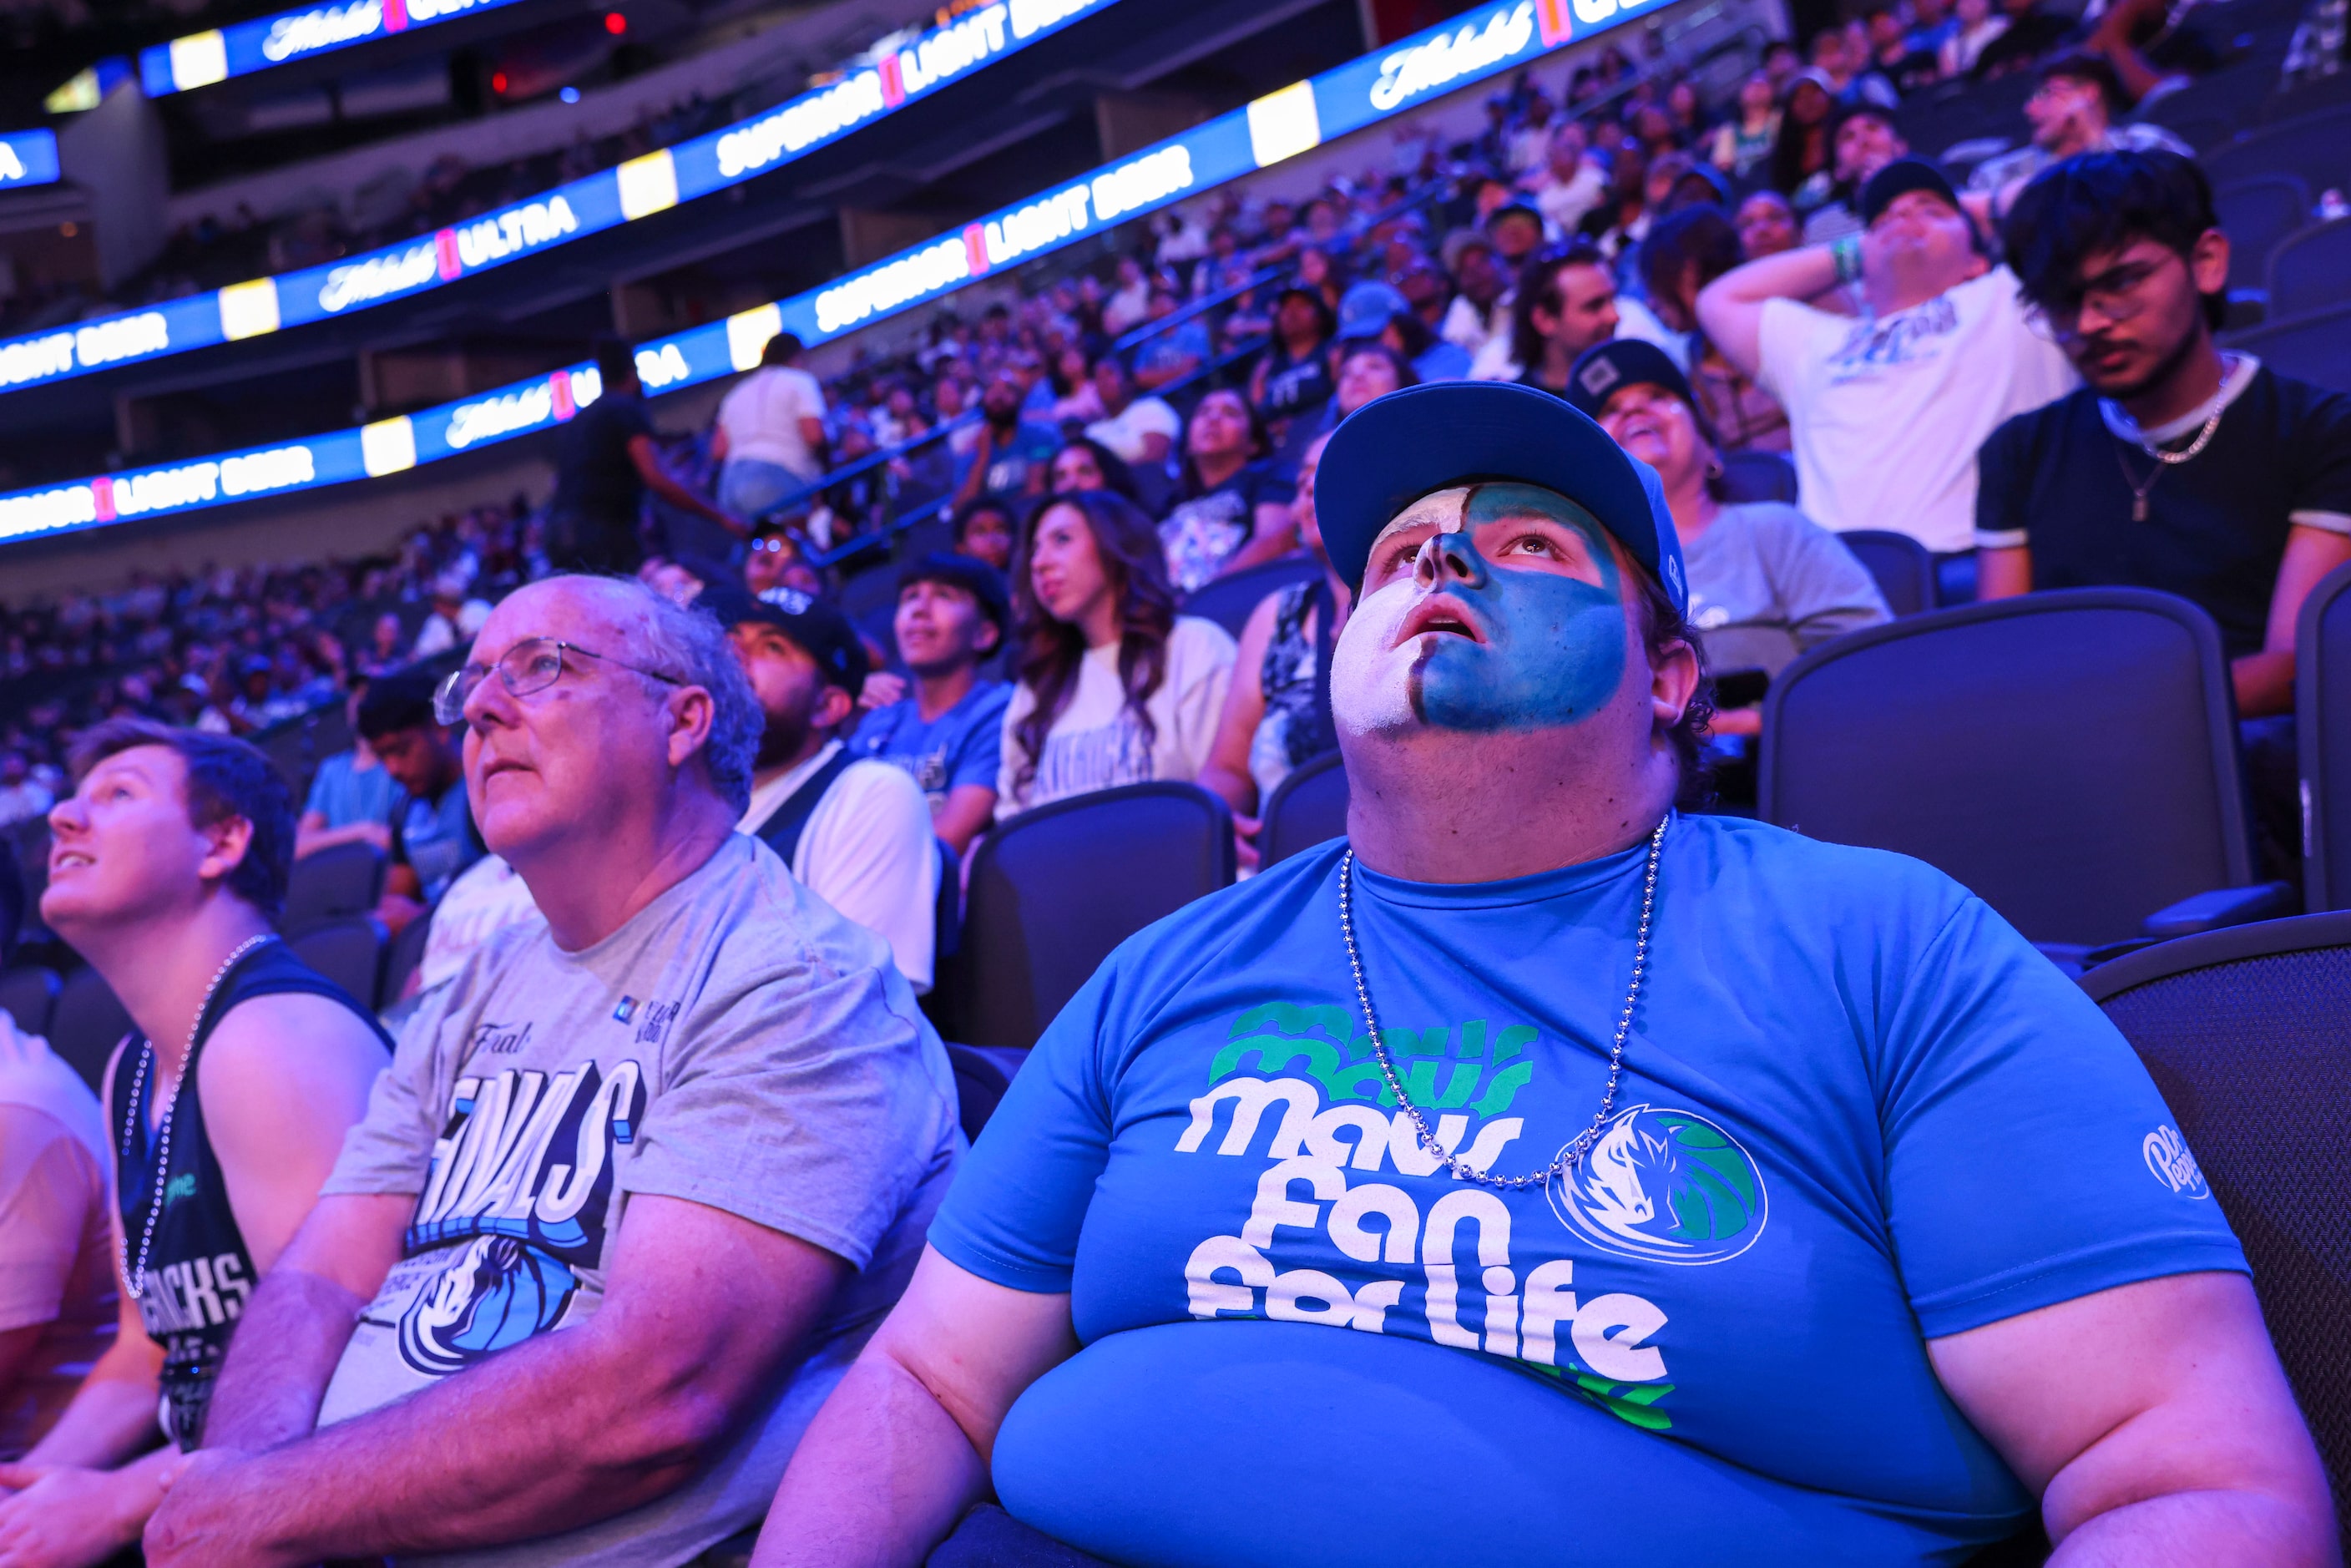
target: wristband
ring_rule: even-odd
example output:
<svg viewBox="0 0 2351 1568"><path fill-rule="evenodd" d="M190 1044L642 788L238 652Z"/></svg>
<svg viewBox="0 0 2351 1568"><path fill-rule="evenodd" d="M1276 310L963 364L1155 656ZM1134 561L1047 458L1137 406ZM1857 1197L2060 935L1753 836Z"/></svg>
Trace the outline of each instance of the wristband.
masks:
<svg viewBox="0 0 2351 1568"><path fill-rule="evenodd" d="M1849 284L1858 279L1862 273L1862 257L1859 235L1846 235L1831 242L1830 248L1839 283Z"/></svg>

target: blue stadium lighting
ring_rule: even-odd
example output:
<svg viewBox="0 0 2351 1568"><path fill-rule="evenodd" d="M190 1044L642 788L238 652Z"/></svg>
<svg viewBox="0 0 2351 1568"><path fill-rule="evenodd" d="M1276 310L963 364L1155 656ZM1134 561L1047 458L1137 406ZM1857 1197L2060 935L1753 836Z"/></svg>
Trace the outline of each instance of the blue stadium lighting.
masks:
<svg viewBox="0 0 2351 1568"><path fill-rule="evenodd" d="M1242 177L1665 6L1663 0L1501 0L1316 77L1293 84L1147 149L819 287L638 346L634 359L648 393L669 392L751 370L769 338L787 329L811 345L941 298L996 271L1060 249L1100 230ZM124 519L203 509L240 499L386 476L564 423L602 391L594 366L585 363L417 413L296 442L0 495L0 541L84 529Z"/></svg>
<svg viewBox="0 0 2351 1568"><path fill-rule="evenodd" d="M760 114L438 232L330 264L266 277L147 308L91 319L74 328L0 340L0 392L57 382L127 362L152 360L320 319L455 283L482 269L733 186L792 162L1120 0L999 0L928 31L897 52Z"/></svg>
<svg viewBox="0 0 2351 1568"><path fill-rule="evenodd" d="M567 85L559 89L558 96L562 102L568 105L579 103L580 97L580 91L576 87Z"/></svg>

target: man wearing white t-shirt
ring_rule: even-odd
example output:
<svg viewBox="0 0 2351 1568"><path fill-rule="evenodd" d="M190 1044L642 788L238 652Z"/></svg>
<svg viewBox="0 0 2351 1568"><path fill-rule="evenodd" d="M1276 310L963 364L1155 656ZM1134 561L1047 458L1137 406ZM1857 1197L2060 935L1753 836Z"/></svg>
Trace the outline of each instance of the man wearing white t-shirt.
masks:
<svg viewBox="0 0 2351 1568"><path fill-rule="evenodd" d="M926 991L934 979L940 866L927 800L909 773L887 762L853 758L839 736L857 715L855 697L868 673L868 656L852 625L835 606L790 588L774 588L757 597L725 587L707 590L697 601L726 625L765 717L749 802L738 830L759 839L782 858L795 877L844 916L885 939L898 968L916 992Z"/></svg>
<svg viewBox="0 0 2351 1568"><path fill-rule="evenodd" d="M1972 549L1978 449L2000 423L2071 391L2076 376L2055 342L2033 330L2012 273L1991 265L1952 186L1932 164L1908 158L1886 165L1862 190L1863 234L1749 262L1708 286L1698 298L1698 319L1710 342L1787 410L1805 513L1833 530L1888 529L1910 535L1939 555L1957 556ZM1861 319L1829 314L1803 302L1857 277L1869 313Z"/></svg>
<svg viewBox="0 0 2351 1568"><path fill-rule="evenodd" d="M826 402L816 377L796 365L804 346L794 334L780 331L763 349L760 367L729 391L718 409L713 455L724 461L719 486L719 505L730 514L756 520L792 493L821 476L824 466Z"/></svg>
<svg viewBox="0 0 2351 1568"><path fill-rule="evenodd" d="M1114 357L1106 353L1093 365L1092 383L1105 411L1105 417L1088 424L1084 433L1135 469L1163 467L1182 429L1182 418L1167 402L1153 394L1139 394L1125 366Z"/></svg>

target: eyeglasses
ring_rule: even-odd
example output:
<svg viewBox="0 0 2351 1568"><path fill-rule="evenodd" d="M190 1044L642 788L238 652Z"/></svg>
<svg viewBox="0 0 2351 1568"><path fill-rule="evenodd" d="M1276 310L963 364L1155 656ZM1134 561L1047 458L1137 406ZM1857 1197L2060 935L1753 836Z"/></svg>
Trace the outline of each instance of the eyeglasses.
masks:
<svg viewBox="0 0 2351 1568"><path fill-rule="evenodd" d="M2149 302L2141 288L2166 263L2158 261L2136 263L2106 270L2078 293L2031 308L2027 319L2035 332L2060 344L2081 337L2080 319L2085 312L2094 311L2108 324L2122 325L2142 313Z"/></svg>
<svg viewBox="0 0 2351 1568"><path fill-rule="evenodd" d="M566 642L543 637L528 639L510 647L491 667L471 663L451 674L434 692L434 709L435 719L444 727L465 723L465 710L474 690L495 670L508 694L519 698L551 687L563 674L566 652L613 664L649 678L675 686L685 684L677 677L627 663Z"/></svg>
<svg viewBox="0 0 2351 1568"><path fill-rule="evenodd" d="M796 547L789 538L777 534L766 537L754 538L748 542L748 549L755 553L779 553L795 550Z"/></svg>

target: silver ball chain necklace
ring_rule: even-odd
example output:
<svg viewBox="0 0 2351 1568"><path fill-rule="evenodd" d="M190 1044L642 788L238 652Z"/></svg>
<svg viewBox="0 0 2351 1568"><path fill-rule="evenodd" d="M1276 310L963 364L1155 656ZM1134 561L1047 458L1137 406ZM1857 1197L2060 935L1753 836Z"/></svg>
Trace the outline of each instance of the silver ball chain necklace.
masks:
<svg viewBox="0 0 2351 1568"><path fill-rule="evenodd" d="M246 938L229 953L208 984L191 1028L180 1073L174 1079L158 1131L154 1189L146 1215L135 1268L131 1258L127 1232L119 1239L122 1282L133 1301L143 1300L153 1233L163 1205L168 1180L172 1135L178 1101L192 1070L198 1036L215 994L229 974L253 949L276 939L275 934L262 933ZM126 1108L120 1152L127 1159L142 1114L143 1090L155 1054L152 1040L142 1042L142 1051Z"/></svg>
<svg viewBox="0 0 2351 1568"><path fill-rule="evenodd" d="M1468 1166L1438 1142L1423 1112L1407 1096L1382 1038L1366 983L1352 914L1354 853L1351 847L1342 857L1339 880L1341 925L1355 988L1377 1066L1390 1093L1414 1124L1419 1146L1459 1179L1506 1191L1542 1186L1573 1168L1600 1139L1613 1113L1622 1075L1624 1052L1644 979L1660 857L1669 818L1660 821L1649 839L1631 979L1611 1045L1609 1072L1601 1104L1590 1125L1577 1134L1544 1169L1520 1176L1495 1176Z"/></svg>

